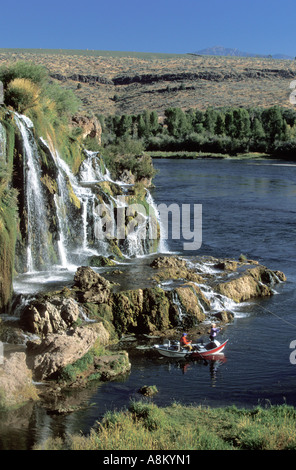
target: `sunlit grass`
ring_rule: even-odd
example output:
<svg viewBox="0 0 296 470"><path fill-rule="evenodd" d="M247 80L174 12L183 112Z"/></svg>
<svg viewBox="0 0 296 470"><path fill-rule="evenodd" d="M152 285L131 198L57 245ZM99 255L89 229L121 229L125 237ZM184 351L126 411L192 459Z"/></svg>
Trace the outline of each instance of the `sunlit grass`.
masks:
<svg viewBox="0 0 296 470"><path fill-rule="evenodd" d="M140 401L131 403L129 409L118 412L107 412L103 419L94 426L88 436L78 435L68 436L67 441L62 441L61 438L48 440L38 447L38 449L53 450L65 449L78 450L288 450L296 450L295 426L296 422L296 412L294 408L284 405L265 408L257 407L251 410L239 409L235 407L221 408L211 408L188 406L174 404L165 408L160 408L153 404Z"/></svg>

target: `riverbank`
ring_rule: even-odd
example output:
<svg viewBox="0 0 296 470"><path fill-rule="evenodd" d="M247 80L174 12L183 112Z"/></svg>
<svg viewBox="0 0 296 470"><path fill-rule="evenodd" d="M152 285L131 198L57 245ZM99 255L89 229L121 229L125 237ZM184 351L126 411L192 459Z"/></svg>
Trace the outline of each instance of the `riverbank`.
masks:
<svg viewBox="0 0 296 470"><path fill-rule="evenodd" d="M276 450L296 450L296 436L294 431L296 423L296 408L285 405L273 406L268 408L258 407L249 410L232 407L216 408L185 406L176 403L168 407L161 408L151 403L140 401L132 402L128 410L106 413L103 419L92 428L89 435L83 436L78 434L67 436L66 441L60 438L48 439L34 450L163 450Z"/></svg>
<svg viewBox="0 0 296 470"><path fill-rule="evenodd" d="M234 155L218 153L198 152L176 151L175 152L155 151L145 152L153 159L205 159L203 158L212 159L245 159L243 160L252 159L270 159L275 158L268 154L256 152L250 153L245 153Z"/></svg>
<svg viewBox="0 0 296 470"><path fill-rule="evenodd" d="M0 338L7 343L12 339L21 341L26 334L26 352L12 354L4 358L4 372L0 378L0 408L7 409L38 398L37 390L32 386L28 396L28 388L32 381L56 383L58 389L85 386L88 381L98 380L102 381L111 380L127 373L131 367L128 354L120 350L115 354L104 350L126 335L175 336L180 334L180 329L193 330L195 335L207 334L210 322L214 321L222 325L232 323L235 317L233 310L236 305L249 300L272 296L275 285L286 281L285 273L273 271L243 256L238 260L196 257L186 260L180 257L152 255L143 258L141 262L121 264L121 271L110 266L103 276L87 266L77 268L72 285L53 292L39 293L17 306L21 315L10 324L6 322L0 324ZM25 374L21 382L17 366L21 363ZM60 405L56 404L56 410L60 410Z"/></svg>

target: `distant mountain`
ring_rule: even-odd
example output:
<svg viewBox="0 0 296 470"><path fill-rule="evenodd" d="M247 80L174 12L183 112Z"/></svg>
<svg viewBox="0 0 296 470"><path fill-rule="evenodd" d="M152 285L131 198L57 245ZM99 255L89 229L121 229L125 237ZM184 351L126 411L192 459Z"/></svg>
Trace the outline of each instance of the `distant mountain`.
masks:
<svg viewBox="0 0 296 470"><path fill-rule="evenodd" d="M259 54L246 52L241 51L235 48L226 48L222 46L214 46L214 47L203 49L199 51L193 53L193 54L198 55L208 55L223 56L246 57L256 57L265 58L282 59L291 60L294 58L287 55L282 54L266 55Z"/></svg>

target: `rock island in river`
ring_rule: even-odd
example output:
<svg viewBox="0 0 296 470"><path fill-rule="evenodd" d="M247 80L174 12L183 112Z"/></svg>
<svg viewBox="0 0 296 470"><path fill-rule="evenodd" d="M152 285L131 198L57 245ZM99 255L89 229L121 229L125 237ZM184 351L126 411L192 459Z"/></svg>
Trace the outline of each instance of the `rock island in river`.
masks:
<svg viewBox="0 0 296 470"><path fill-rule="evenodd" d="M38 398L38 391L31 379L50 384L50 390L84 386L88 380L97 379L107 381L129 372L131 366L127 351L108 351L123 336L129 334L153 336L173 336L180 333L181 329L193 330L199 334L207 333L211 321L222 324L233 322L232 304L272 295L274 285L287 280L283 272L271 270L255 261L246 259L236 260L201 257L186 258L170 255L152 255L126 265L106 267L100 274L91 266L82 266L77 269L71 286L54 292L40 293L23 305L17 322L0 324L1 340L7 344L12 337L15 345L24 333L29 337L24 351L6 354L0 378L0 385L2 405L8 407ZM17 374L17 366L22 363L22 375Z"/></svg>

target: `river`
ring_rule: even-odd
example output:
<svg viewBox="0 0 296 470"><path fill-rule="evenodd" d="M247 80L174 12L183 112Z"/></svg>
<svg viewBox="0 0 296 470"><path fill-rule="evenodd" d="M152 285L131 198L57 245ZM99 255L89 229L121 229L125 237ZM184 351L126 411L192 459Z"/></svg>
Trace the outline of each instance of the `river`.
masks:
<svg viewBox="0 0 296 470"><path fill-rule="evenodd" d="M295 241L296 237L296 164L275 160L206 159L186 160L154 159L154 165L159 171L155 179L155 188L152 192L155 204L202 204L202 246L197 252L183 251L183 240L167 239L167 248L170 252L179 253L183 256L206 255L220 257L237 258L242 254L263 264L272 269L283 271L287 277L287 282L277 285L275 294L270 298L248 302L237 310L234 322L226 326L219 338L229 340L224 360L213 363L192 362L187 363L174 361L147 354L148 340L143 339L137 344L133 338L127 338L121 345L129 350L132 367L130 374L118 381L91 385L80 394L79 401L85 404L84 408L67 415L53 415L37 404L31 404L12 414L0 417L0 449L27 449L49 437L78 432L87 433L92 425L108 410L128 407L130 400L139 398L138 389L144 385L156 385L158 392L153 399L156 404L163 406L176 402L184 404L203 404L213 406L236 405L240 407L285 403L296 406L296 365L292 364L290 343L296 339Z"/></svg>

